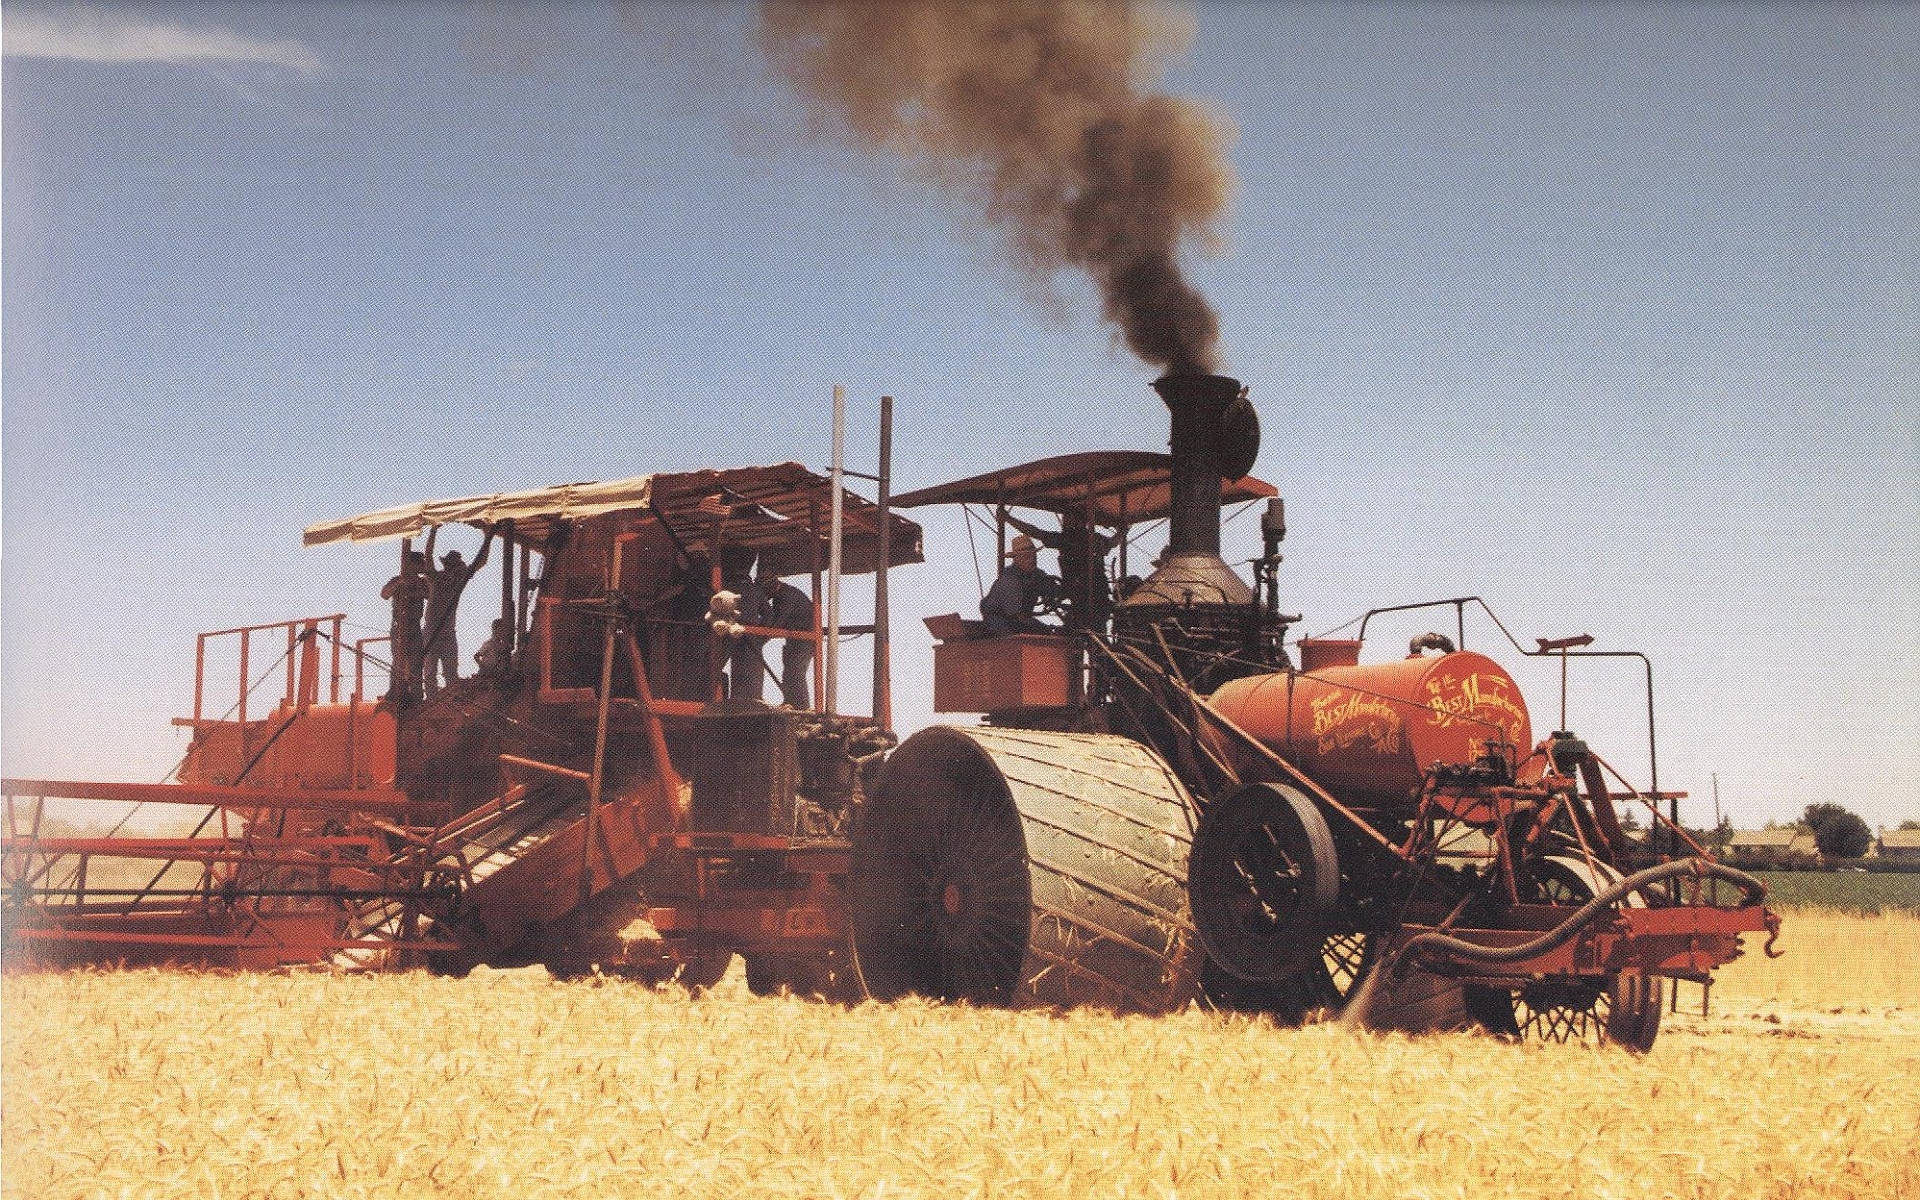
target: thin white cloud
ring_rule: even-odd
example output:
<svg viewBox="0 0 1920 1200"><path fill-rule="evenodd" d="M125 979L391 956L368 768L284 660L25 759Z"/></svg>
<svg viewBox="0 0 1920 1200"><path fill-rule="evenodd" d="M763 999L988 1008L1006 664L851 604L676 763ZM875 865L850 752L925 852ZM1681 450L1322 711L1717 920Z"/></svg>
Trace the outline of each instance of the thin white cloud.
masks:
<svg viewBox="0 0 1920 1200"><path fill-rule="evenodd" d="M309 75L324 70L326 63L310 48L297 40L260 40L215 25L193 28L126 15L84 9L60 13L8 10L0 22L6 56L113 64L140 63L174 64L247 63L278 67Z"/></svg>

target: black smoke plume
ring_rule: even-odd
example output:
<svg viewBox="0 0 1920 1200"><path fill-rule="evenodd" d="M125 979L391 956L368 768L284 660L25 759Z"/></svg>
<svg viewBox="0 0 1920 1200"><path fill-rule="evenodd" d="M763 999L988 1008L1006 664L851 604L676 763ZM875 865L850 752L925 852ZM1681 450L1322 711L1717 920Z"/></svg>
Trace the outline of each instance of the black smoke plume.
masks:
<svg viewBox="0 0 1920 1200"><path fill-rule="evenodd" d="M1109 0L962 2L958 0L767 0L761 7L758 38L776 68L812 106L817 122L849 132L864 145L892 152L980 201L983 219L1007 231L1020 265L1042 278L1065 266L1085 269L1099 286L1104 314L1140 358L1173 372L1208 372L1215 368L1218 316L1182 273L1180 255L1187 243L1211 251L1234 181L1225 153L1234 135L1229 121L1197 102L1150 90L1166 60L1185 51L1191 23L1167 8Z"/></svg>

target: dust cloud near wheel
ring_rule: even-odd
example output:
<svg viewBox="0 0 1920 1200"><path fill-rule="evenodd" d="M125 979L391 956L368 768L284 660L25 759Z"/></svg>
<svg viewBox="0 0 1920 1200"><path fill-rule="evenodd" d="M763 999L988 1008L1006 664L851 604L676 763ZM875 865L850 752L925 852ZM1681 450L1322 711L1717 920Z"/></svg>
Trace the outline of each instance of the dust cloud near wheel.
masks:
<svg viewBox="0 0 1920 1200"><path fill-rule="evenodd" d="M912 736L892 755L854 833L848 896L859 972L870 995L885 1001L912 994L991 1005L1100 1006L1120 1011L1166 1012L1195 996L1200 952L1187 909L1185 875L1191 837L1189 800L1167 766L1146 747L1125 738L1008 729L935 727Z"/></svg>

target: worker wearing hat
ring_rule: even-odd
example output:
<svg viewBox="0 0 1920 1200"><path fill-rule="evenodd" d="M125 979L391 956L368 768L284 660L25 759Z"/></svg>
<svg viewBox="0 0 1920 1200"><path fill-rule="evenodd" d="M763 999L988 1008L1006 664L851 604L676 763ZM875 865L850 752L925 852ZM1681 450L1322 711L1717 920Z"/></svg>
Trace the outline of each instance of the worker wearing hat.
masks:
<svg viewBox="0 0 1920 1200"><path fill-rule="evenodd" d="M981 602L981 612L990 637L1019 633L1056 633L1056 627L1039 620L1036 613L1056 609L1061 595L1058 578L1039 569L1037 563L1037 547L1033 539L1023 534L1013 538L1008 553L1009 562Z"/></svg>
<svg viewBox="0 0 1920 1200"><path fill-rule="evenodd" d="M442 555L440 568L431 566L439 526L429 532L424 575L428 585L421 628L424 647L423 668L424 695L431 699L441 687L441 677L448 686L459 681L456 611L461 596L468 583L487 563L495 531L489 528L476 559L469 565L457 549Z"/></svg>

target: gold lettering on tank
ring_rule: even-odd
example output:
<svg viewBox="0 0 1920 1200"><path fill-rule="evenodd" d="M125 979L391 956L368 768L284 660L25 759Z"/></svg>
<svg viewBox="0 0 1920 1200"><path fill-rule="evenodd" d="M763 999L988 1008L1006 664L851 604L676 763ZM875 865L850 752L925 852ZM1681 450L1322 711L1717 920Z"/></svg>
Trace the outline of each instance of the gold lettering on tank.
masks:
<svg viewBox="0 0 1920 1200"><path fill-rule="evenodd" d="M1511 682L1505 676L1476 673L1460 678L1448 673L1441 673L1427 679L1429 725L1439 728L1448 728L1461 721L1474 720L1495 724L1503 730L1509 740L1517 740L1526 721L1525 710L1509 692Z"/></svg>
<svg viewBox="0 0 1920 1200"><path fill-rule="evenodd" d="M1314 698L1311 702L1313 730L1317 752L1323 755L1364 743L1374 753L1390 755L1399 753L1402 747L1403 723L1391 700L1343 690L1335 694Z"/></svg>

